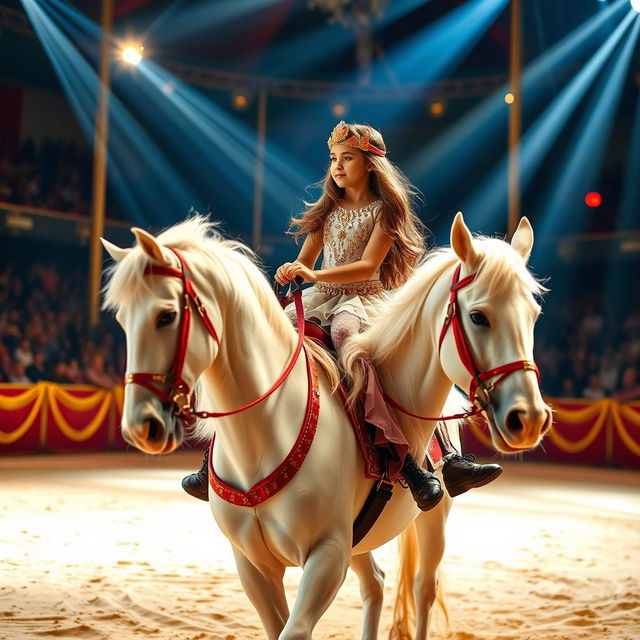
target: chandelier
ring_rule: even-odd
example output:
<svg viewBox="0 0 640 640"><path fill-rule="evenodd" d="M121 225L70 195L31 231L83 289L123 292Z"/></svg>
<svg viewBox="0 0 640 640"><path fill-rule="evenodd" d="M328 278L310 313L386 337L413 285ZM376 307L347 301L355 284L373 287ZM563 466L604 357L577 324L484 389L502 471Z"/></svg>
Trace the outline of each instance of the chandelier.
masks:
<svg viewBox="0 0 640 640"><path fill-rule="evenodd" d="M329 22L338 22L346 26L352 26L354 27L371 24L375 18L380 18L389 0L308 0L308 5L309 9L318 8L329 15Z"/></svg>

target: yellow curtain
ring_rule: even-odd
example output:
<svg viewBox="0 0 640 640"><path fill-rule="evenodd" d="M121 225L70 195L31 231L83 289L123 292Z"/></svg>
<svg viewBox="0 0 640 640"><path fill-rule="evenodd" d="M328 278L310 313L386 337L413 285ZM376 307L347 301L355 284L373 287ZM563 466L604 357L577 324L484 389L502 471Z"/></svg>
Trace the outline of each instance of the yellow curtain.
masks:
<svg viewBox="0 0 640 640"><path fill-rule="evenodd" d="M577 453L590 446L601 431L606 423L607 418L609 414L609 403L604 404L598 401L599 409L599 414L593 426L585 436L576 441L570 440L562 436L557 429L553 428L549 431L549 436L554 445L565 452L572 453ZM577 424L577 422L566 421L566 414L573 413L563 409L562 413L556 411L556 415L561 416L561 421L571 424ZM595 411L590 417L591 418L598 413Z"/></svg>
<svg viewBox="0 0 640 640"><path fill-rule="evenodd" d="M628 449L638 456L640 456L640 445L628 432L622 420L623 417L635 426L640 426L640 412L628 405L615 403L612 406L612 417L615 428L620 438Z"/></svg>
<svg viewBox="0 0 640 640"><path fill-rule="evenodd" d="M12 412L23 408L33 401L33 405L26 418L17 428L10 432L5 432L0 429L0 445L4 445L11 444L21 438L29 429L39 415L46 392L46 384L38 384L26 390L25 392L18 395L9 397L0 395L0 411Z"/></svg>
<svg viewBox="0 0 640 640"><path fill-rule="evenodd" d="M566 409L555 404L554 401L549 401L554 413L554 420L557 418L560 422L568 424L581 424L594 418L595 416L605 414L608 412L613 401L609 399L604 399L596 401L584 401L590 403L583 408L579 409L574 408Z"/></svg>
<svg viewBox="0 0 640 640"><path fill-rule="evenodd" d="M49 406L56 425L68 439L78 442L81 442L91 437L103 423L113 399L112 391L102 390L97 390L91 395L84 398L74 397L70 394L56 385L48 385L48 396ZM76 411L88 411L100 405L98 411L90 422L83 429L76 429L67 422L60 409L59 402L66 408Z"/></svg>

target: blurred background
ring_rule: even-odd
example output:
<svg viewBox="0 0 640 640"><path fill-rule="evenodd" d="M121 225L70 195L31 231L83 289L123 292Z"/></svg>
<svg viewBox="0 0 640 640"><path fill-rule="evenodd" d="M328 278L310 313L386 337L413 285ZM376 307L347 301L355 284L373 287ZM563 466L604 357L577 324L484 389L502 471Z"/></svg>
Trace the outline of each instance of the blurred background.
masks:
<svg viewBox="0 0 640 640"><path fill-rule="evenodd" d="M297 254L297 247L285 233L290 218L316 197L328 162L326 139L338 120L367 123L382 131L390 157L422 192L418 213L432 233L429 244L446 245L453 214L461 209L472 231L507 237L520 215L529 216L537 236L530 266L550 287L536 332L536 355L546 396L591 401L565 408L595 406L572 448L593 463L614 463L615 437L628 444L620 466L637 466L640 459L640 418L610 414L613 406L640 398L640 16L640 0L121 0L0 0L0 381L29 388L32 383L88 384L108 390L121 383L124 366L124 339L111 318L98 314L98 294L104 257L97 243L99 234L122 246L130 246L132 224L157 232L197 211L220 221L223 232L256 248L268 273ZM32 414L25 400L14 422L3 414L4 444L20 449L15 431ZM52 449L39 435L32 446ZM117 401L110 422L117 423Z"/></svg>

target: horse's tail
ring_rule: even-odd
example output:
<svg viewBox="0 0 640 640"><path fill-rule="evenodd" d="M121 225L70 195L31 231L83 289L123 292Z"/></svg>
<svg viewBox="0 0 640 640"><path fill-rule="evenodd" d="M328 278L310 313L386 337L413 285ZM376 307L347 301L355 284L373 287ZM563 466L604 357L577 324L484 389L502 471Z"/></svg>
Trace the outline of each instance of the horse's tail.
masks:
<svg viewBox="0 0 640 640"><path fill-rule="evenodd" d="M393 614L393 620L389 635L389 640L412 640L416 617L416 605L413 587L419 560L419 550L415 523L411 523L401 534L399 540L399 564L397 582L397 591Z"/></svg>
<svg viewBox="0 0 640 640"><path fill-rule="evenodd" d="M392 625L389 634L389 640L412 640L416 622L416 604L414 592L414 581L417 573L419 560L419 548L415 521L401 533L399 540L399 563L396 598L394 606ZM449 627L449 617L442 586L441 567L437 569L436 591L434 605L439 605L442 610L446 627Z"/></svg>

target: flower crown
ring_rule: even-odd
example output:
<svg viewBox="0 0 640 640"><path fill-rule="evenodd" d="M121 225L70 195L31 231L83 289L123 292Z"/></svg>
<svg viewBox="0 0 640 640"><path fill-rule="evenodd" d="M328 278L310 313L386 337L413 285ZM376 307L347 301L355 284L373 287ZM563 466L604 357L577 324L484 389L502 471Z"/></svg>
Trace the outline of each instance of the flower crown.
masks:
<svg viewBox="0 0 640 640"><path fill-rule="evenodd" d="M340 121L334 128L327 142L329 149L335 144L342 144L354 147L364 151L370 152L376 155L384 157L387 152L374 146L370 142L370 137L368 133L361 136L354 132L349 136L350 132L349 127L344 121Z"/></svg>

